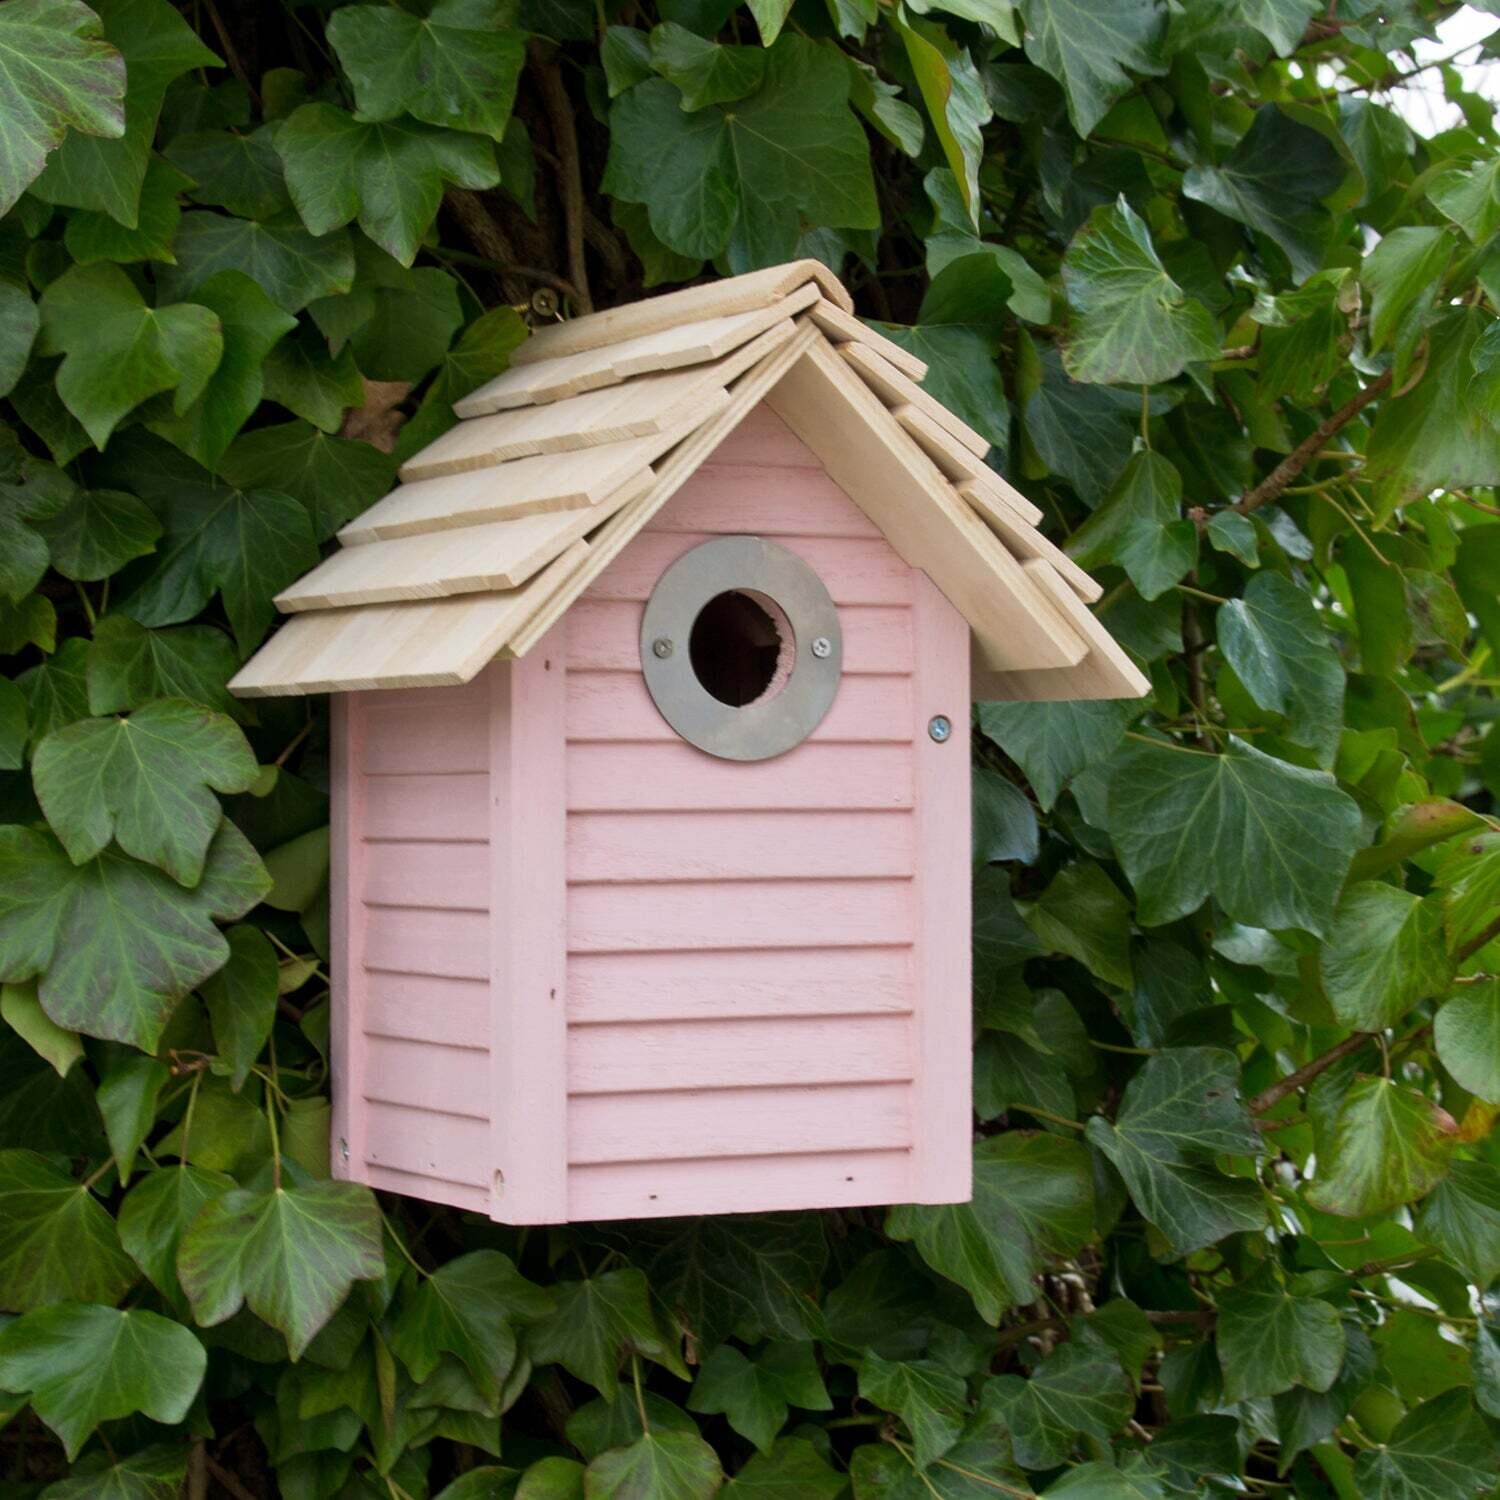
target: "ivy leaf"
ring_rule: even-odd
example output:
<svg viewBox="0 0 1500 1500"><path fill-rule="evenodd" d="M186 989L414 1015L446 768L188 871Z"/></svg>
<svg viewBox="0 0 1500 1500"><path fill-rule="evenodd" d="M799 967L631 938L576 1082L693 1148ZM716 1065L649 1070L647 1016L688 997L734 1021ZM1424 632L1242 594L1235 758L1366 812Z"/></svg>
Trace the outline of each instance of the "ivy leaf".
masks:
<svg viewBox="0 0 1500 1500"><path fill-rule="evenodd" d="M103 39L103 27L96 13L78 0L12 0L0 14L0 142L0 214L8 213L44 166L47 155L62 143L69 130L117 138L125 132L125 62L117 50Z"/></svg>
<svg viewBox="0 0 1500 1500"><path fill-rule="evenodd" d="M71 268L48 286L41 300L42 326L40 352L65 356L56 377L58 395L101 449L121 418L149 396L174 389L174 408L181 413L199 397L220 360L224 346L219 320L210 309L185 302L149 309L129 278L116 265L102 263Z"/></svg>
<svg viewBox="0 0 1500 1500"><path fill-rule="evenodd" d="M279 967L276 954L265 934L255 927L239 925L225 933L230 952L227 963L199 986L213 1026L214 1041L221 1058L229 1064L231 1085L237 1092L243 1085L275 1022L278 993Z"/></svg>
<svg viewBox="0 0 1500 1500"><path fill-rule="evenodd" d="M385 122L406 114L430 125L503 139L525 54L523 33L504 27L504 8L493 0L439 0L424 17L393 8L362 5L342 7L328 20L327 35L354 90L360 120Z"/></svg>
<svg viewBox="0 0 1500 1500"><path fill-rule="evenodd" d="M340 346L337 356L330 353L328 341L312 324L302 324L273 347L264 368L267 400L278 404L327 433L337 432L347 409L362 405L364 387L352 348L346 343ZM434 430L434 437L457 421L449 410L447 423ZM402 438L413 424L409 421L402 429Z"/></svg>
<svg viewBox="0 0 1500 1500"><path fill-rule="evenodd" d="M219 475L242 490L280 491L302 502L311 518L315 537L321 542L390 491L396 480L394 459L368 443L328 435L304 420L258 428L237 438L218 464Z"/></svg>
<svg viewBox="0 0 1500 1500"><path fill-rule="evenodd" d="M1262 1144L1237 1093L1239 1068L1232 1053L1210 1048L1174 1048L1150 1058L1127 1086L1114 1124L1097 1115L1089 1120L1087 1138L1117 1167L1138 1209L1168 1240L1175 1256L1185 1255L1231 1233L1264 1228L1267 1205L1256 1181L1224 1176L1212 1163L1216 1155L1259 1156Z"/></svg>
<svg viewBox="0 0 1500 1500"><path fill-rule="evenodd" d="M33 757L33 778L38 798L53 829L76 865L92 859L115 838L125 852L165 870L184 886L196 886L201 878L208 847L221 822L221 808L209 788L225 793L246 791L259 773L254 755L234 721L179 699L153 701L127 718L87 719L50 734L38 746Z"/></svg>
<svg viewBox="0 0 1500 1500"><path fill-rule="evenodd" d="M731 1427L766 1454L771 1454L776 1435L787 1420L789 1405L809 1410L826 1410L832 1407L810 1343L773 1343L752 1357L730 1344L721 1344L703 1361L687 1405L695 1413L725 1413Z"/></svg>
<svg viewBox="0 0 1500 1500"><path fill-rule="evenodd" d="M676 1355L667 1342L651 1304L650 1290L643 1272L633 1267L551 1287L556 1309L532 1328L527 1344L535 1363L561 1363L571 1374L595 1387L609 1401L617 1392L616 1376L623 1351L634 1351L676 1370L681 1368Z"/></svg>
<svg viewBox="0 0 1500 1500"><path fill-rule="evenodd" d="M293 314L317 299L349 292L354 283L355 263L349 233L341 228L317 237L290 216L261 220L204 212L185 213L175 244L176 265L161 274L158 282L162 296L189 297L196 288L225 270L246 274L283 311Z"/></svg>
<svg viewBox="0 0 1500 1500"><path fill-rule="evenodd" d="M1090 1462L1071 1469L1042 1492L1042 1500L1166 1500L1166 1492L1155 1477L1139 1468L1127 1473L1105 1462Z"/></svg>
<svg viewBox="0 0 1500 1500"><path fill-rule="evenodd" d="M95 0L106 38L120 50L125 66L124 132L73 134L51 156L31 191L46 202L103 212L128 229L139 223L139 202L150 159L152 142L166 90L173 79L193 68L221 66L219 58L201 42L187 22L167 0Z"/></svg>
<svg viewBox="0 0 1500 1500"><path fill-rule="evenodd" d="M181 1238L178 1261L179 1278L201 1327L223 1323L244 1306L285 1336L290 1357L297 1360L343 1302L356 1281L377 1279L385 1273L380 1214L372 1193L361 1185L327 1181L263 1192L235 1189L206 1204Z"/></svg>
<svg viewBox="0 0 1500 1500"><path fill-rule="evenodd" d="M1307 1201L1319 1211L1354 1218L1385 1212L1424 1196L1441 1181L1456 1142L1457 1126L1450 1116L1430 1099L1386 1078L1360 1078L1350 1089L1338 1113L1328 1148L1319 1152L1318 1177L1306 1190Z"/></svg>
<svg viewBox="0 0 1500 1500"><path fill-rule="evenodd" d="M158 1169L143 1177L127 1194L118 1212L119 1243L156 1289L176 1305L183 1300L176 1269L178 1246L187 1227L208 1203L236 1187L233 1179L223 1173L185 1164Z"/></svg>
<svg viewBox="0 0 1500 1500"><path fill-rule="evenodd" d="M1318 961L1326 993L1341 1023L1352 1029L1378 1031L1395 1024L1419 1000L1443 991L1450 971L1442 939L1440 909L1419 897L1378 881L1361 881L1350 885L1341 898L1327 943L1320 949Z"/></svg>
<svg viewBox="0 0 1500 1500"><path fill-rule="evenodd" d="M1487 158L1466 170L1457 168L1437 174L1427 187L1427 197L1446 217L1461 227L1475 244L1482 244L1500 228L1500 167L1493 158Z"/></svg>
<svg viewBox="0 0 1500 1500"><path fill-rule="evenodd" d="M36 740L58 728L88 715L85 675L89 646L81 638L73 637L61 644L54 654L16 679L27 701L32 741Z"/></svg>
<svg viewBox="0 0 1500 1500"><path fill-rule="evenodd" d="M1288 1293L1275 1269L1265 1266L1248 1280L1220 1294L1215 1336L1225 1383L1225 1399L1231 1403L1277 1394L1298 1385L1323 1393L1332 1386L1344 1361L1345 1343L1344 1327L1334 1306L1318 1298Z"/></svg>
<svg viewBox="0 0 1500 1500"><path fill-rule="evenodd" d="M1035 811L1025 793L1005 776L986 767L974 767L971 780L971 802L973 829L973 852L976 865L1015 860L1028 864L1033 863L1038 855L1039 833Z"/></svg>
<svg viewBox="0 0 1500 1500"><path fill-rule="evenodd" d="M1010 1432L1017 1462L1026 1469L1050 1469L1064 1462L1081 1434L1105 1441L1127 1421L1135 1402L1129 1381L1117 1360L1079 1344L1067 1343L1053 1351L1026 1379L1009 1374L987 1381L983 1394L983 1407L998 1414Z"/></svg>
<svg viewBox="0 0 1500 1500"><path fill-rule="evenodd" d="M0 1150L0 1309L22 1311L72 1299L114 1303L136 1280L135 1269L122 1250L114 1221L89 1190L33 1152L24 1150Z"/></svg>
<svg viewBox="0 0 1500 1500"><path fill-rule="evenodd" d="M1278 56L1289 57L1300 45L1309 21L1322 11L1318 0L1241 0L1236 9L1245 22L1263 35L1269 41Z"/></svg>
<svg viewBox="0 0 1500 1500"><path fill-rule="evenodd" d="M213 921L241 918L265 894L269 884L260 861L242 835L226 819L218 827L198 886L189 892L158 871L108 850L81 867L75 867L53 836L18 827L0 827L0 978L18 980L40 975L38 991L44 1009L59 1026L151 1051L179 998L224 963L229 948Z"/></svg>
<svg viewBox="0 0 1500 1500"><path fill-rule="evenodd" d="M391 1328L390 1346L418 1382L427 1380L446 1352L461 1360L484 1399L494 1407L500 1404L502 1388L517 1358L516 1324L535 1321L553 1310L552 1297L519 1274L512 1260L494 1250L479 1250L451 1260L406 1292Z"/></svg>
<svg viewBox="0 0 1500 1500"><path fill-rule="evenodd" d="M1075 319L1063 347L1064 367L1075 380L1097 383L1152 384L1176 377L1189 363L1215 359L1220 341L1212 314L1203 304L1188 296L1168 274L1154 248L1149 229L1122 195L1114 203L1098 206L1073 238L1062 261L1062 276Z"/></svg>
<svg viewBox="0 0 1500 1500"><path fill-rule="evenodd" d="M1079 861L1062 870L1031 906L1022 912L1027 922L1050 951L1072 956L1103 982L1128 990L1133 982L1130 949L1130 905L1101 867L1089 861Z"/></svg>
<svg viewBox="0 0 1500 1500"><path fill-rule="evenodd" d="M979 169L984 153L983 128L994 113L970 52L954 43L940 26L910 18L905 19L900 11L894 13L894 23L970 223L978 222Z"/></svg>
<svg viewBox="0 0 1500 1500"><path fill-rule="evenodd" d="M687 1500L709 1500L721 1486L723 1473L716 1453L696 1432L647 1432L629 1446L607 1450L589 1464L585 1478L585 1493L593 1500Z"/></svg>
<svg viewBox="0 0 1500 1500"><path fill-rule="evenodd" d="M84 1056L84 1049L76 1033L57 1026L42 1010L34 982L22 985L0 985L0 1018L63 1078L74 1064Z"/></svg>
<svg viewBox="0 0 1500 1500"><path fill-rule="evenodd" d="M1052 1135L1014 1130L987 1138L974 1146L973 1199L967 1204L932 1206L906 1205L891 1209L886 1226L889 1238L913 1242L920 1255L934 1270L965 1287L981 1316L994 1325L1007 1308L1034 1300L1034 1279L1051 1259L1072 1254L1093 1237L1093 1185L1087 1153L1079 1142Z"/></svg>
<svg viewBox="0 0 1500 1500"><path fill-rule="evenodd" d="M1191 167L1183 178L1183 194L1270 238L1284 251L1299 281L1319 269L1331 221L1320 202L1340 185L1346 173L1345 162L1333 145L1319 132L1295 121L1274 105L1256 111L1250 128L1220 165Z"/></svg>
<svg viewBox="0 0 1500 1500"><path fill-rule="evenodd" d="M1399 387L1405 383L1410 361L1433 310L1434 300L1453 252L1453 237L1436 226L1405 225L1391 229L1361 262L1360 279L1371 299L1368 337L1372 352L1390 345L1396 352L1392 381Z"/></svg>
<svg viewBox="0 0 1500 1500"><path fill-rule="evenodd" d="M54 1483L44 1492L49 1500L175 1500L181 1493L187 1465L187 1449L181 1446L154 1445L114 1462L104 1453L86 1455L73 1467L72 1476Z"/></svg>
<svg viewBox="0 0 1500 1500"><path fill-rule="evenodd" d="M237 669L238 659L226 634L210 626L198 625L151 631L126 615L111 615L99 620L88 648L86 672L87 704L83 713L102 715L129 711L159 698L182 698L237 717L244 717L246 707L227 692L225 685Z"/></svg>
<svg viewBox="0 0 1500 1500"><path fill-rule="evenodd" d="M141 1413L157 1422L172 1425L182 1422L201 1385L207 1362L206 1351L189 1329L147 1310L124 1311L74 1301L33 1310L0 1331L0 1388L28 1392L36 1415L61 1439L70 1462L76 1457L85 1440L102 1422Z"/></svg>
<svg viewBox="0 0 1500 1500"><path fill-rule="evenodd" d="M101 1068L102 1079L96 1093L96 1099L122 1186L128 1182L133 1169L136 1154L155 1123L160 1092L171 1076L168 1066L157 1058L128 1052L111 1057Z"/></svg>
<svg viewBox="0 0 1500 1500"><path fill-rule="evenodd" d="M137 491L152 505L164 529L155 555L134 575L135 587L127 588L118 606L144 626L176 624L199 613L216 591L220 591L238 644L245 653L259 643L274 618L273 595L317 564L318 553L306 509L288 494L268 489L243 489L223 483L172 449L131 432L132 443L120 442L120 471L130 473Z"/></svg>
<svg viewBox="0 0 1500 1500"><path fill-rule="evenodd" d="M924 1469L954 1445L964 1426L968 1391L964 1381L933 1360L888 1361L869 1351L859 1364L859 1394L866 1400L901 1417L912 1437L917 1466Z"/></svg>
<svg viewBox="0 0 1500 1500"><path fill-rule="evenodd" d="M8 395L22 377L40 325L40 315L27 290L7 280L0 280L0 395Z"/></svg>
<svg viewBox="0 0 1500 1500"><path fill-rule="evenodd" d="M409 266L438 209L445 183L474 190L494 187L499 181L492 144L480 136L457 133L406 120L365 124L329 103L312 103L301 106L283 123L275 139L283 162L288 188L305 226L318 236L356 220L369 237L404 266Z"/></svg>
<svg viewBox="0 0 1500 1500"><path fill-rule="evenodd" d="M1023 0L1021 10L1025 25L1025 52L1030 61L1053 76L1063 86L1070 120L1079 136L1087 137L1113 104L1134 85L1125 69L1149 75L1165 71L1161 48L1167 16L1152 0L1122 0L1105 12L1083 0Z"/></svg>
<svg viewBox="0 0 1500 1500"><path fill-rule="evenodd" d="M1249 517L1232 510L1225 510L1214 513L1207 526L1207 537L1215 549L1233 556L1250 568L1259 566L1259 543L1254 524Z"/></svg>
<svg viewBox="0 0 1500 1500"><path fill-rule="evenodd" d="M666 21L652 29L649 40L649 69L664 78L682 91L682 108L690 113L708 105L740 99L755 91L764 79L766 56L764 48L722 45L699 36L685 27Z"/></svg>
<svg viewBox="0 0 1500 1500"><path fill-rule="evenodd" d="M1135 392L1075 382L1063 371L1060 353L1049 345L1028 362L1023 341L1023 359L1017 383L1026 435L1047 469L1068 481L1088 507L1098 504L1116 480L1128 456L1140 413L1140 396Z"/></svg>
<svg viewBox="0 0 1500 1500"><path fill-rule="evenodd" d="M1398 1423L1384 1444L1360 1453L1354 1472L1360 1495L1369 1500L1454 1500L1479 1493L1494 1483L1494 1442L1483 1418L1473 1409L1467 1388L1457 1387L1415 1408Z"/></svg>
<svg viewBox="0 0 1500 1500"><path fill-rule="evenodd" d="M1281 575L1263 570L1250 579L1241 597L1221 605L1216 615L1218 647L1254 701L1261 707L1287 716L1289 736L1294 742L1316 751L1322 764L1331 764L1340 731L1344 673L1309 594Z"/></svg>
<svg viewBox="0 0 1500 1500"><path fill-rule="evenodd" d="M1182 479L1176 467L1166 458L1148 449L1132 455L1103 504L1083 523L1068 541L1067 550L1085 569L1115 563L1123 567L1143 599L1154 600L1181 580L1198 560L1197 527L1181 513Z"/></svg>
<svg viewBox="0 0 1500 1500"><path fill-rule="evenodd" d="M82 265L105 260L126 264L148 260L169 265L173 262L172 246L181 220L179 196L192 180L159 157L149 161L141 189L135 226L127 228L106 212L78 210L68 216L63 240L74 260Z"/></svg>
<svg viewBox="0 0 1500 1500"><path fill-rule="evenodd" d="M1192 754L1150 744L1131 744L1116 755L1108 767L1108 826L1124 869L1138 895L1137 921L1152 927L1190 914L1212 894L1230 917L1251 926L1274 929L1296 927L1321 935L1329 929L1337 893L1361 830L1357 804L1337 788L1331 776L1276 760L1233 738L1223 755Z"/></svg>
<svg viewBox="0 0 1500 1500"><path fill-rule="evenodd" d="M816 224L859 229L876 227L878 219L867 141L847 105L850 78L841 59L806 38L786 35L767 51L765 81L755 93L727 108L713 104L691 114L681 110L679 91L661 78L650 79L624 92L612 105L610 153L603 188L614 197L647 205L652 232L666 245L683 255L705 258L725 253L736 272L791 259L804 217Z"/></svg>
<svg viewBox="0 0 1500 1500"><path fill-rule="evenodd" d="M769 1453L757 1453L734 1475L722 1492L726 1500L836 1500L847 1491L847 1477L829 1466L812 1442L804 1438L783 1437L777 1439Z"/></svg>
<svg viewBox="0 0 1500 1500"><path fill-rule="evenodd" d="M36 531L46 541L52 565L68 579L93 581L109 577L129 561L152 552L161 529L154 515L137 497L123 491L79 489L66 504L52 514L33 523Z"/></svg>
<svg viewBox="0 0 1500 1500"><path fill-rule="evenodd" d="M204 130L175 135L165 147L164 156L191 179L189 195L194 202L221 207L236 217L253 220L273 219L290 211L291 205L280 160L274 149L275 125L268 124L254 131Z"/></svg>
<svg viewBox="0 0 1500 1500"><path fill-rule="evenodd" d="M1446 1002L1438 1012L1434 1024L1434 1035L1439 1057L1456 1082L1463 1088L1491 1104L1500 1104L1500 980L1491 979L1465 989Z"/></svg>
<svg viewBox="0 0 1500 1500"><path fill-rule="evenodd" d="M1456 1160L1445 1177L1422 1202L1415 1219L1415 1230L1422 1239L1436 1246L1479 1285L1488 1286L1500 1272L1500 1170L1486 1163Z"/></svg>
<svg viewBox="0 0 1500 1500"><path fill-rule="evenodd" d="M1082 770L1105 759L1123 739L1126 728L1140 713L1139 705L1125 700L1101 700L1080 702L981 703L976 710L982 731L1020 766L1044 811L1053 808L1062 789Z"/></svg>
<svg viewBox="0 0 1500 1500"><path fill-rule="evenodd" d="M147 418L151 429L211 469L259 404L264 393L263 364L271 349L298 322L294 316L280 309L257 283L239 271L225 269L196 287L193 298L218 316L223 338L223 356L200 396L187 409L167 417Z"/></svg>

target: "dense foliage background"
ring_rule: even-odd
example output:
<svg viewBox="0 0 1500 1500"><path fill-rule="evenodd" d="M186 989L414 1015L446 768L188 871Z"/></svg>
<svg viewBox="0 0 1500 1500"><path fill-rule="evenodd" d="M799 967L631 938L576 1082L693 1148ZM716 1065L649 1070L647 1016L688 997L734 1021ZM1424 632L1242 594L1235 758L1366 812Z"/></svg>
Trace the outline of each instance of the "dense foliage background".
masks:
<svg viewBox="0 0 1500 1500"><path fill-rule="evenodd" d="M440 0L430 5L4 0L0 12L0 954L0 1408L0 1494L20 1496L699 1500L723 1484L742 1500L1157 1500L1189 1494L1448 1500L1495 1491L1500 1406L1500 820L1500 507L1500 163L1491 105L1430 63L1466 123L1419 140L1389 102L1446 6L1416 0L696 0ZM804 254L840 268L864 313L931 362L930 387L994 441L994 460L1047 509L1049 530L1107 582L1102 618L1148 669L1155 694L1142 704L981 705L976 719L976 1194L972 1205L520 1232L327 1180L326 720L321 702L235 703L223 684L273 624L271 600L537 322Z"/></svg>

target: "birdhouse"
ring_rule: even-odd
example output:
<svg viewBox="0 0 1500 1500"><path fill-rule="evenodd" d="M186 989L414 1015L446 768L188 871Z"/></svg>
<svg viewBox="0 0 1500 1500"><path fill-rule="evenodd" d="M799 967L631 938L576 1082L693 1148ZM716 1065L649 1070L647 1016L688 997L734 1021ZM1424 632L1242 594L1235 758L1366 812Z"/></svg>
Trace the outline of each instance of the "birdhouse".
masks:
<svg viewBox="0 0 1500 1500"><path fill-rule="evenodd" d="M1139 696L1146 682L1087 609L1097 585L1035 529L1040 513L984 462L988 444L920 386L924 364L856 319L844 288L819 264L804 260L538 329L500 376L455 405L459 422L404 465L401 486L341 530L341 548L276 600L290 618L230 684L242 696L332 693L334 1175L521 1224L906 1202L953 1203L970 1197L970 696L1022 700Z"/></svg>

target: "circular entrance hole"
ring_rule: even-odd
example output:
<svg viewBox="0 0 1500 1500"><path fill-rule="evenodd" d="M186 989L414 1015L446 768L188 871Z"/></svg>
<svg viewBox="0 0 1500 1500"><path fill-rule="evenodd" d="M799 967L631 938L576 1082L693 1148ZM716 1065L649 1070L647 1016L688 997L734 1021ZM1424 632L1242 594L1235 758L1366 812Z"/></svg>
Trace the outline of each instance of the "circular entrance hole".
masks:
<svg viewBox="0 0 1500 1500"><path fill-rule="evenodd" d="M689 660L700 683L715 699L732 707L745 707L775 694L790 676L795 652L793 632L785 614L769 596L748 589L722 592L708 601L695 619L689 638Z"/></svg>

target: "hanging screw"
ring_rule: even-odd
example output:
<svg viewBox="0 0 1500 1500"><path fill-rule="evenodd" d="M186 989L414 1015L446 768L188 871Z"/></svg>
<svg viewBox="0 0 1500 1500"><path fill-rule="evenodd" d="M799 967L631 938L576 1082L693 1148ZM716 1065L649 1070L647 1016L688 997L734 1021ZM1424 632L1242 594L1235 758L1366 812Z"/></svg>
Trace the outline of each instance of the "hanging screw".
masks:
<svg viewBox="0 0 1500 1500"><path fill-rule="evenodd" d="M341 1137L338 1142L339 1153L342 1161L347 1163L349 1159L349 1149L347 1141Z"/></svg>
<svg viewBox="0 0 1500 1500"><path fill-rule="evenodd" d="M938 743L943 743L950 738L952 731L952 724L948 717L941 715L936 715L929 721L928 732L931 739Z"/></svg>
<svg viewBox="0 0 1500 1500"><path fill-rule="evenodd" d="M673 654L674 644L671 639L662 637L655 640L652 646L653 653L657 658L664 659L668 658Z"/></svg>
<svg viewBox="0 0 1500 1500"><path fill-rule="evenodd" d="M826 636L819 636L812 641L811 649L815 658L824 659L830 656L832 651L831 641Z"/></svg>

